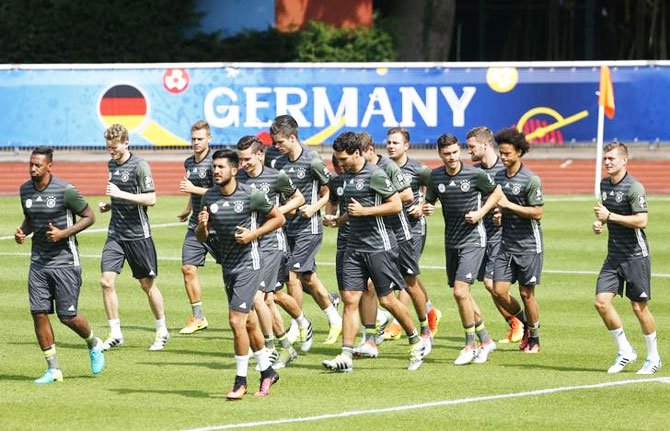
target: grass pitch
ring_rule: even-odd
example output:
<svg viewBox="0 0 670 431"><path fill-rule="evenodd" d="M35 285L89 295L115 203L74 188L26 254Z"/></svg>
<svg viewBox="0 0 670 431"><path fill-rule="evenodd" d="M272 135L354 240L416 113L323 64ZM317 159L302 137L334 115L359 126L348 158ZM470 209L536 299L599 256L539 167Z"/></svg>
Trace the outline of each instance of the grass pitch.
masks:
<svg viewBox="0 0 670 431"><path fill-rule="evenodd" d="M463 337L455 304L445 280L442 219L439 213L429 218L429 236L422 260L422 277L433 303L442 310L443 317L432 353L418 372L407 372L407 340L383 343L379 359L354 361L355 371L348 375L330 374L320 362L337 354L340 347L321 344L328 331L325 317L310 298L305 299L306 315L315 322L315 342L311 351L280 372L282 378L266 399L255 399L250 395L238 403L224 400L234 378L235 367L220 268L210 261L200 270L205 311L211 328L190 337L177 334L191 313L180 272L180 252L185 226L157 226L175 221L187 198L162 196L150 213L159 259L158 285L164 297L172 338L163 352L148 352L155 328L146 298L126 266L117 283L125 347L106 353L107 367L100 376L91 376L85 343L52 316L59 358L65 375L65 383L39 386L31 383L46 367L33 332L26 289L30 244L18 245L11 239L0 239L0 429L124 429L171 430L315 416L449 400L467 400L460 403L294 423L275 423L271 429L341 429L345 428L426 429L495 429L518 426L530 429L661 429L667 426L668 383L652 382L538 394L531 391L643 379L633 373L641 366L647 349L627 299L616 300L628 336L641 358L619 375L605 374L617 350L592 305L596 275L606 252L606 235L597 238L590 232L593 201L549 197L542 222L546 252L542 284L536 291L541 311L542 354L524 356L515 346L501 345L485 365L454 366L452 362L462 346ZM670 323L670 263L669 199L651 197L648 235L652 256L652 311L656 318L661 357L670 361L670 350L667 333ZM108 332L99 284L99 256L107 233L90 231L78 237L85 275L79 306L98 336L105 337ZM319 275L331 292L336 290L334 273L335 231L328 228L319 257ZM506 327L481 284L475 284L473 289L494 339L503 338ZM22 217L17 197L0 199L0 236L12 236ZM251 360L249 376L250 391L256 391L259 379ZM94 229L107 228L109 214L98 214ZM480 399L491 395L529 393L512 399ZM669 363L655 377L668 376ZM100 198L86 198L94 206Z"/></svg>

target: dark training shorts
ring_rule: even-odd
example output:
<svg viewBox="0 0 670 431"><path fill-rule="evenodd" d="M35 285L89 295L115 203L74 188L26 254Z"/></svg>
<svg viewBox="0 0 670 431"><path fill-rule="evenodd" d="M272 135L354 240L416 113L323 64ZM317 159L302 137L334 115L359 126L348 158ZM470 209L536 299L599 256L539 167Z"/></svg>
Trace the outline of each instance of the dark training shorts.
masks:
<svg viewBox="0 0 670 431"><path fill-rule="evenodd" d="M517 282L523 286L532 286L539 285L541 281L541 275L543 264L543 253L533 254L525 254L521 255L513 254L503 250L500 250L496 258L494 266L494 281L500 281L513 283Z"/></svg>
<svg viewBox="0 0 670 431"><path fill-rule="evenodd" d="M447 249L446 254L446 271L449 286L453 288L455 281L461 281L470 284L474 283L483 260L486 248L482 247L470 247L459 249Z"/></svg>
<svg viewBox="0 0 670 431"><path fill-rule="evenodd" d="M398 243L399 267L403 276L418 276L420 273L419 263L423 246L423 236L416 236L408 240Z"/></svg>
<svg viewBox="0 0 670 431"><path fill-rule="evenodd" d="M253 308L253 301L261 280L261 270L243 270L240 271L224 273L223 278L226 292L229 304L229 309L244 313L249 313Z"/></svg>
<svg viewBox="0 0 670 431"><path fill-rule="evenodd" d="M297 273L311 273L316 271L316 263L315 259L321 245L323 234L306 234L287 238L288 243L289 255L287 264L288 270Z"/></svg>
<svg viewBox="0 0 670 431"><path fill-rule="evenodd" d="M284 284L278 281L279 273L281 270L283 261L285 260L285 253L280 250L262 250L262 264L260 269L261 275L259 288L263 293L273 292Z"/></svg>
<svg viewBox="0 0 670 431"><path fill-rule="evenodd" d="M75 317L78 313L78 299L82 282L80 266L74 267L65 267L49 268L30 264L28 286L30 309L32 314L43 313L53 314L55 301L55 310L59 317Z"/></svg>
<svg viewBox="0 0 670 431"><path fill-rule="evenodd" d="M108 237L102 252L101 265L101 272L115 272L120 275L125 260L127 260L132 272L134 278L139 279L146 278L155 279L158 274L158 269L156 251L152 237L133 241L123 241Z"/></svg>
<svg viewBox="0 0 670 431"><path fill-rule="evenodd" d="M387 295L398 289L402 289L407 288L398 268L397 254L393 251L364 252L347 248L345 253L342 271L343 273L343 285L341 290L348 291L367 291L367 280L371 279L375 287L376 292L379 297Z"/></svg>
<svg viewBox="0 0 670 431"><path fill-rule="evenodd" d="M204 243L200 243L197 239L193 230L189 229L186 233L182 248L182 265L191 265L200 267L205 265L206 255L209 253L219 265L221 260L220 249L216 235L210 233L207 239Z"/></svg>
<svg viewBox="0 0 670 431"><path fill-rule="evenodd" d="M487 243L486 247L486 251L481 265L477 277L477 281L482 281L486 278L487 279L493 279L494 273L495 261L500 249L501 243L500 241L495 241L497 242Z"/></svg>
<svg viewBox="0 0 670 431"><path fill-rule="evenodd" d="M605 260L602 268L598 276L596 287L596 294L604 292L611 292L623 296L624 286L626 295L631 301L640 302L645 302L651 299L650 287L651 271L651 262L649 257L645 257L620 261L615 261Z"/></svg>

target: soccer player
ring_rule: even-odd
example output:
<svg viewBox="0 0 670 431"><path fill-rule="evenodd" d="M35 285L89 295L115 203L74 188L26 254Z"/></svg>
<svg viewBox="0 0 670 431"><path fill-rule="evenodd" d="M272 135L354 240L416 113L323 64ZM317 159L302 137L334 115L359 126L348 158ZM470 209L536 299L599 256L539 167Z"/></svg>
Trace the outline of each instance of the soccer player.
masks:
<svg viewBox="0 0 670 431"><path fill-rule="evenodd" d="M486 231L482 219L495 205L502 194L490 175L478 168L463 164L461 160L461 148L457 138L450 134L444 134L437 139L438 154L445 166L433 169L427 190L426 201L433 205L437 199L441 201L445 227L445 252L448 284L453 289L453 293L465 333L465 345L454 362L457 365L464 365L474 361L478 363L486 362L488 355L496 349L496 345L486 330L481 312L471 293L471 286L475 281L482 263L487 246ZM482 195L489 196L482 206ZM479 339L480 347L476 346L475 336Z"/></svg>
<svg viewBox="0 0 670 431"><path fill-rule="evenodd" d="M396 245L395 237L385 224L384 217L399 213L403 207L398 195L386 173L376 165L367 162L363 156L360 141L354 132L344 132L334 141L333 148L343 171L343 199L347 204L347 213L349 220L349 236L347 242L342 271L347 276L343 277L341 294L344 302L343 321L342 352L333 359L324 361L323 365L330 370L340 372L353 372L353 345L360 321L359 316L359 304L362 294L367 288L369 277L373 283L382 306L390 311L406 331L410 344L410 357L409 370L417 370L421 365L426 352L426 345L417 332L408 310L393 294L394 286L405 286L398 267L397 256L393 249Z"/></svg>
<svg viewBox="0 0 670 431"><path fill-rule="evenodd" d="M609 229L608 252L597 280L595 302L595 306L605 325L617 344L618 354L608 373L618 373L627 365L637 359L637 353L628 341L624 332L621 319L613 305L613 299L618 294L623 296L624 290L632 305L633 310L640 324L647 346L647 359L636 374L654 374L661 368L662 362L658 352L655 320L648 307L648 302L651 298L650 283L651 274L649 248L644 230L647 226L648 216L647 201L644 186L627 172L628 151L624 144L614 141L604 148L604 163L608 176L601 181L602 202L593 209L597 220L593 223L592 228L595 234L601 234L605 225Z"/></svg>
<svg viewBox="0 0 670 431"><path fill-rule="evenodd" d="M289 340L281 317L275 303L275 294L278 301L291 317L297 321L300 329L301 351L306 352L310 350L313 338L313 324L305 318L295 300L281 289L289 272L285 269L286 249L286 240L282 227L273 232L263 236L259 241L263 261L261 285L254 299L254 306L258 316L261 330L265 338L265 345L269 349L274 369L285 367L297 357L297 353ZM251 188L263 191L283 215L293 211L304 204L304 197L283 170L279 171L270 167L264 166L264 147L261 140L254 136L245 136L237 142L237 153L241 164L236 178L239 183L248 184ZM274 345L274 333L282 346L281 352L277 352Z"/></svg>
<svg viewBox="0 0 670 431"><path fill-rule="evenodd" d="M524 335L519 345L520 350L526 353L540 353L539 328L539 308L535 298L535 287L540 284L544 253L542 233L540 223L543 213L543 194L540 178L522 163L521 159L530 149L524 134L513 128L508 128L497 133L494 138L499 147L500 157L506 169L496 173L495 182L502 187L503 195L497 203L502 212L502 233L501 246L494 264L493 289L496 300L511 314L520 320L525 326ZM523 309L509 292L510 285L518 281L519 291L524 305Z"/></svg>
<svg viewBox="0 0 670 431"><path fill-rule="evenodd" d="M502 232L500 225L493 222L494 212L488 212L483 220L487 236L487 243L485 255L476 280L483 281L485 287L492 296L494 304L509 326L508 336L498 342L503 344L520 342L523 336L524 329L521 321L507 312L504 307L497 303L493 294L493 265L499 250ZM492 131L483 125L472 129L466 135L467 148L475 167L482 169L492 177L506 168L494 150L495 143ZM486 200L487 195L483 195L481 199Z"/></svg>
<svg viewBox="0 0 670 431"><path fill-rule="evenodd" d="M194 231L198 221L199 205L202 196L213 184L212 160L210 146L212 137L209 124L204 121L196 121L191 128L191 142L194 154L184 161L185 175L179 186L180 191L190 195L185 209L178 215L178 219L183 222L188 220L188 226L182 248L182 271L185 287L191 306L192 314L185 327L180 330L180 334L192 334L208 327L208 321L204 315L202 301L202 289L197 269L205 264L205 260L208 253L218 262L220 261L219 250L214 233L210 235L207 242L201 244L195 237Z"/></svg>
<svg viewBox="0 0 670 431"><path fill-rule="evenodd" d="M283 169L305 198L306 203L298 209L294 215L287 218L286 228L289 250L288 266L289 270L289 293L294 297L301 308L303 300L303 288L307 289L327 317L330 328L324 344L334 344L342 331L342 320L324 285L317 276L315 258L323 238L323 225L320 214L320 209L325 206L329 198L329 190L327 184L330 179L330 174L318 154L301 143L298 138L298 124L291 116L283 115L275 118L271 126L270 133L275 144L283 156L276 160L275 169Z"/></svg>
<svg viewBox="0 0 670 431"><path fill-rule="evenodd" d="M111 156L108 166L109 172L109 181L106 188L106 195L111 198L111 203L99 203L100 212L112 211L108 232L108 236L102 252L101 263L101 284L104 304L110 329L110 334L103 344L103 350L122 346L124 342L118 311L118 298L115 288L115 281L122 268L124 261L128 261L134 278L138 279L140 286L147 296L150 307L155 319L156 332L153 343L148 347L152 351L163 350L169 338L165 317L162 295L155 282L158 272L156 252L147 215L147 207L155 205L156 199L154 184L149 165L146 161L130 152L127 128L120 124L113 124L104 133L107 148Z"/></svg>
<svg viewBox="0 0 670 431"><path fill-rule="evenodd" d="M236 378L233 386L227 395L227 399L241 399L247 392L247 376L250 346L258 361L261 377L260 387L254 396L267 396L272 385L279 380L279 375L272 369L268 353L264 346L264 339L258 325L258 319L253 307L254 296L260 285L262 276L261 265L264 264L258 242L261 237L281 227L286 219L263 191L236 181L239 159L233 150L218 150L213 155L214 181L216 186L208 190L202 198L198 225L195 232L199 241L205 241L211 229L216 232L221 249L223 279L229 304L229 321L233 334L236 368Z"/></svg>
<svg viewBox="0 0 670 431"><path fill-rule="evenodd" d="M400 300L407 305L411 296L419 320L422 334L427 334L428 328L433 336L437 333L441 312L433 306L422 283L418 277L420 273L419 261L425 241L426 225L423 210L422 188L427 185L431 170L417 161L409 158L408 154L410 143L410 134L405 128L392 128L387 133L387 151L389 156L401 169L405 177L405 182L410 184L414 197L412 202L403 203L404 219L408 224L402 228L410 233L405 235L405 240L398 244L400 267L407 285L407 291L400 291L399 296ZM397 325L390 325L387 329L393 339L397 339L400 335Z"/></svg>
<svg viewBox="0 0 670 431"><path fill-rule="evenodd" d="M28 290L30 307L37 339L47 363L47 368L43 376L33 382L40 384L64 381L56 351L54 333L48 316L54 312L54 305L60 321L84 339L88 347L92 374L101 374L106 363L102 350L102 341L94 335L85 317L78 312L78 300L82 282L81 275L82 271L75 235L93 224L96 220L93 212L74 185L51 175L53 149L43 146L33 149L29 164L30 179L20 187L20 196L24 219L20 227L16 230L14 238L18 244L23 244L28 234L33 233L31 251L31 261L28 280ZM75 220L75 215L80 216L79 220Z"/></svg>

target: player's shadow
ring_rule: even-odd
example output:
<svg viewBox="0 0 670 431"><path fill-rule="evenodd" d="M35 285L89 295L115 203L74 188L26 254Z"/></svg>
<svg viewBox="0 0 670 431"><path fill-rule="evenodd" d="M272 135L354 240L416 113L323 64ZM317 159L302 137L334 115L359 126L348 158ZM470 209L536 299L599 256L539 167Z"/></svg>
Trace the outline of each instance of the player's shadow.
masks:
<svg viewBox="0 0 670 431"><path fill-rule="evenodd" d="M109 389L119 395L146 394L173 395L178 395L190 398L225 398L225 394L219 393L211 393L198 390L178 390L168 389L164 390L156 389L141 389L121 388Z"/></svg>
<svg viewBox="0 0 670 431"><path fill-rule="evenodd" d="M224 353L220 352L212 352L192 350L182 349L172 349L168 347L164 351L171 354L174 353L182 355L199 356L207 356L219 358L226 358L229 356ZM231 355L230 357L234 359Z"/></svg>
<svg viewBox="0 0 670 431"><path fill-rule="evenodd" d="M16 375L4 374L0 374L0 381L6 381L4 380L13 381L27 381L34 380L40 376L30 377L32 376Z"/></svg>
<svg viewBox="0 0 670 431"><path fill-rule="evenodd" d="M79 343L68 343L60 342L56 341L57 348L80 349L87 350L86 344L83 340ZM9 342L5 344L18 345L37 345L37 343L33 341L34 342Z"/></svg>
<svg viewBox="0 0 670 431"><path fill-rule="evenodd" d="M535 369L543 369L567 372L603 372L604 368L592 368L578 367L560 366L546 365L530 363L516 363L514 364L500 364L500 366L505 367L512 367L524 369L534 368Z"/></svg>
<svg viewBox="0 0 670 431"><path fill-rule="evenodd" d="M235 363L224 362L223 357L221 362L199 362L201 361L188 362L139 362L138 365L163 366L167 365L172 366L186 366L191 367L195 366L218 370L235 369L236 367Z"/></svg>

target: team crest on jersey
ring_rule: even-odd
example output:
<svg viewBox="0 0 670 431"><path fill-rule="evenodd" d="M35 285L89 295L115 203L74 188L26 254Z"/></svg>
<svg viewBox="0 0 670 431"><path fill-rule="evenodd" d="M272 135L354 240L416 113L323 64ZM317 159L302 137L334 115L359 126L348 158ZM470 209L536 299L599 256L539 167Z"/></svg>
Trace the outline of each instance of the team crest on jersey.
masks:
<svg viewBox="0 0 670 431"><path fill-rule="evenodd" d="M209 208L211 213L217 213L219 209L219 207L217 203L213 203Z"/></svg>
<svg viewBox="0 0 670 431"><path fill-rule="evenodd" d="M233 204L233 208L236 213L241 213L244 209L244 205L243 201L235 201ZM267 196L266 197L267 199Z"/></svg>
<svg viewBox="0 0 670 431"><path fill-rule="evenodd" d="M607 192L602 192L602 201L604 202L607 198Z"/></svg>
<svg viewBox="0 0 670 431"><path fill-rule="evenodd" d="M55 196L47 196L46 201L46 206L49 208L54 208L56 204L56 200Z"/></svg>
<svg viewBox="0 0 670 431"><path fill-rule="evenodd" d="M266 182L263 182L257 187L261 190L266 193L269 193L270 189L270 184Z"/></svg>
<svg viewBox="0 0 670 431"><path fill-rule="evenodd" d="M412 179L412 175L409 173L403 173L403 176L405 180L405 184L411 184Z"/></svg>
<svg viewBox="0 0 670 431"><path fill-rule="evenodd" d="M30 209L32 207L33 203L31 199L26 199L25 203L25 207L28 209Z"/></svg>
<svg viewBox="0 0 670 431"><path fill-rule="evenodd" d="M438 184L438 190L440 193L444 193L446 191L446 187L443 183L439 183L441 184Z"/></svg>
<svg viewBox="0 0 670 431"><path fill-rule="evenodd" d="M512 192L514 195L518 195L521 191L521 186L518 184L512 184Z"/></svg>
<svg viewBox="0 0 670 431"><path fill-rule="evenodd" d="M301 167L296 170L296 174L297 178L302 179L305 177L306 173L306 172L305 168Z"/></svg>
<svg viewBox="0 0 670 431"><path fill-rule="evenodd" d="M358 179L356 179L355 186L356 190L362 190L364 187L364 179L360 178Z"/></svg>
<svg viewBox="0 0 670 431"><path fill-rule="evenodd" d="M148 176L144 178L145 188L149 189L153 189L154 187L154 185L152 177Z"/></svg>
<svg viewBox="0 0 670 431"><path fill-rule="evenodd" d="M129 179L129 172L125 171L124 170L121 174L121 179L123 182L127 182Z"/></svg>
<svg viewBox="0 0 670 431"><path fill-rule="evenodd" d="M615 200L617 203L621 203L623 199L624 194L622 193L624 192L617 191L615 194Z"/></svg>
<svg viewBox="0 0 670 431"><path fill-rule="evenodd" d="M470 181L466 180L462 180L460 184L460 188L462 192L466 192L470 190L471 184L470 186Z"/></svg>
<svg viewBox="0 0 670 431"><path fill-rule="evenodd" d="M205 168L202 168L198 169L198 176L200 179L204 179L207 175L207 169Z"/></svg>
<svg viewBox="0 0 670 431"><path fill-rule="evenodd" d="M337 196L343 196L344 191L344 187L337 187L336 192Z"/></svg>

